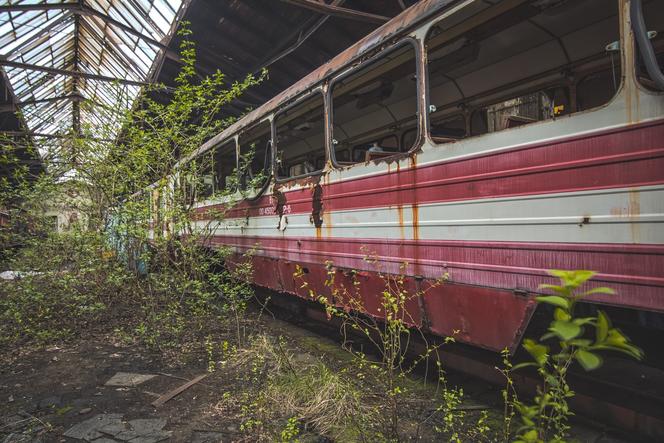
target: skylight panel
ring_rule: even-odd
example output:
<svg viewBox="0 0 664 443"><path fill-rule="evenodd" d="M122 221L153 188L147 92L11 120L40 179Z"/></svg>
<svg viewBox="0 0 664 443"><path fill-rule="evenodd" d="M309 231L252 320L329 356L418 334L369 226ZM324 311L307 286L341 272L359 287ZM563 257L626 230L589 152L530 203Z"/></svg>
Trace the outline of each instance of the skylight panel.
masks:
<svg viewBox="0 0 664 443"><path fill-rule="evenodd" d="M78 13L71 8L0 13L0 53L10 60L43 67L80 71L84 73L145 82L160 51L158 47L97 16ZM120 89L115 85L105 81L13 67L4 67L18 101L32 101L79 94L94 103L86 109L81 108L81 125L84 121L100 130L105 129L109 120L114 131L119 130L120 120L116 108L126 111L131 107L140 90L136 85L123 85ZM162 41L171 28L177 11L181 6L182 0L83 0L84 5L109 16L154 40ZM71 130L73 123L73 108L71 100L63 99L23 105L22 110L29 131L51 133ZM79 0L15 0L10 4L23 5L77 5ZM49 150L58 144L46 138L39 138L39 147Z"/></svg>

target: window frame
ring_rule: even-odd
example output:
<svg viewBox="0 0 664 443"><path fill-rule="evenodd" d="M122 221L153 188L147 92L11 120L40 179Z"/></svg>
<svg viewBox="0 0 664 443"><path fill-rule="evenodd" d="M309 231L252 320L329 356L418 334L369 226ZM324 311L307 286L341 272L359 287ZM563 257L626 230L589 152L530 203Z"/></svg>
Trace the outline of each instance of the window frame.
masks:
<svg viewBox="0 0 664 443"><path fill-rule="evenodd" d="M234 193L238 191L239 183L239 144L239 133L236 133L218 143L212 148L207 152L212 151L213 159L216 159L217 154L217 150L223 148L227 145L231 144L231 141L234 145L235 151L235 164L234 169L236 173L236 182L237 186L233 189L227 190L231 193ZM215 166L214 171L215 188L217 184L217 169ZM217 189L217 192L221 190L222 189Z"/></svg>
<svg viewBox="0 0 664 443"><path fill-rule="evenodd" d="M272 141L271 145L273 157L272 160L272 173L275 183L281 184L304 178L323 174L325 170L325 165L319 170L282 179L279 178L277 166L277 154L279 150L277 132L277 121L279 117L310 99L318 92L323 100L323 121L324 137L323 135L325 162L327 164L330 159L328 138L330 133L328 114L328 105L327 98L322 86L317 86L302 93L285 105L280 107L273 115L272 122Z"/></svg>
<svg viewBox="0 0 664 443"><path fill-rule="evenodd" d="M422 46L416 37L407 36L384 48L380 49L377 53L372 55L346 70L330 79L326 94L326 100L328 108L328 135L327 139L329 160L335 169L343 169L365 163L367 162L354 163L353 165L341 165L337 162L335 154L336 145L333 143L334 133L334 103L333 98L334 88L337 83L356 73L360 70L370 66L378 61L382 58L406 46L411 46L415 54L416 98L416 110L415 117L417 132L417 137L412 146L408 151L403 152L399 151L393 155L384 157L384 159L392 159L396 157L404 157L420 148L424 140L423 133L423 128L421 116L422 110Z"/></svg>
<svg viewBox="0 0 664 443"><path fill-rule="evenodd" d="M266 183L269 183L274 175L274 163L275 149L273 149L274 143L274 118L269 114L256 120L250 124L238 130L234 135L236 142L236 163L238 187L235 191L241 191L245 192L261 188L251 188L247 186L242 187L242 172L239 168L239 164L241 156L241 152L242 146L240 142L241 136L250 132L256 129L267 122L269 126L269 139L268 141L270 152L267 157L271 163L268 168L263 167L263 170L269 172L270 174L266 179Z"/></svg>
<svg viewBox="0 0 664 443"><path fill-rule="evenodd" d="M442 108L465 106L468 113L469 124L467 136L459 141L510 130L516 130L531 126L531 124L476 135L472 135L472 114L492 104L499 103L503 97L507 99L557 87L563 87L568 88L571 102L572 89L577 87L580 78L585 78L592 74L604 70L594 66L577 73L579 78L571 82L565 82L561 80L538 84L537 81L541 78L545 78L552 73L568 66L561 66L524 79L520 82L535 83L524 90L516 88L517 95L510 93L500 94L501 90L509 91L515 89L516 80L507 83L505 88L500 87L467 97L462 101L454 101ZM424 65L425 111L424 122L426 139L435 147L441 147L450 143L436 143L431 136L430 89L430 74L428 54L429 50L427 43L430 33L434 27L450 17L446 16L435 19L423 27L422 46L426 56L426 61ZM619 39L621 76L615 94L605 103L599 106L579 111L575 110L578 106L574 103L573 111L560 117L534 122L534 124L554 121L561 118L569 117L579 114L596 111L606 107L618 99L624 89L626 81L625 72L625 61L626 39L622 36L623 20L620 13L620 6L618 5L617 23ZM582 66L583 62L588 63L590 58L585 58L572 63L574 67ZM482 101L483 95L501 97ZM470 32L477 27L472 27L465 32ZM613 1L619 4L619 0L611 0ZM497 6L495 4L489 8ZM632 71L636 68L632 66Z"/></svg>

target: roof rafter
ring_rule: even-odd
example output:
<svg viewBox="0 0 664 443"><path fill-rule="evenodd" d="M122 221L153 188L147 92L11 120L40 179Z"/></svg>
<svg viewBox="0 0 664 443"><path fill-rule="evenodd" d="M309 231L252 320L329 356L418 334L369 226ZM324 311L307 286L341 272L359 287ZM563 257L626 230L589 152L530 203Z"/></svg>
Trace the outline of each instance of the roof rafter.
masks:
<svg viewBox="0 0 664 443"><path fill-rule="evenodd" d="M391 19L390 17L365 12L343 7L312 0L280 0L293 5L302 7L319 13L350 19L380 24L385 23Z"/></svg>
<svg viewBox="0 0 664 443"><path fill-rule="evenodd" d="M78 101L82 101L86 99L79 93L75 94L68 94L31 100L27 100L10 104L0 106L0 112L13 112L17 110L19 106L29 105L41 103L46 103L67 100Z"/></svg>
<svg viewBox="0 0 664 443"><path fill-rule="evenodd" d="M0 59L0 66L6 66L14 68L45 72L58 75L62 75L77 78L86 78L108 82L116 82L124 84L139 86L146 86L151 84L147 82L124 79L107 76L76 71L43 66Z"/></svg>

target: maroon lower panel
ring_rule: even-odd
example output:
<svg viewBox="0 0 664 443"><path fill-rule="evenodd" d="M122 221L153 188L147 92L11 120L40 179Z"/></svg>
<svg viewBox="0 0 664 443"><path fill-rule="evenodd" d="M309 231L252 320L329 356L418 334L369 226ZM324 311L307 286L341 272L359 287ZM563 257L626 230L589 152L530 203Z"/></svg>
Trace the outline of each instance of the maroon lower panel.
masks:
<svg viewBox="0 0 664 443"><path fill-rule="evenodd" d="M508 290L476 287L445 282L439 284L433 280L408 276L404 278L403 287L408 295L403 319L412 326L423 327L426 331L442 336L452 336L458 341L496 351L516 348L535 307L534 299L519 296ZM353 274L347 269L331 268L331 275L324 264L300 263L304 273L296 278L296 262L254 255L252 259L254 267L254 283L263 287L292 294L312 301L312 295L330 297L333 291L336 293L335 304L340 307L348 306L347 298L354 297L361 299L364 312L380 319L384 312L381 305L381 295L389 283L394 287L393 276L374 271L365 271ZM331 286L324 283L331 278L335 281Z"/></svg>
<svg viewBox="0 0 664 443"><path fill-rule="evenodd" d="M664 312L664 245L658 245L545 243L425 240L408 240L327 238L303 238L297 239L281 237L220 236L213 239L214 244L234 246L241 251L257 246L259 254L281 260L277 266L282 275L291 276L296 262L324 264L327 260L339 268L398 273L403 262L408 262L407 275L436 279L447 273L451 282L499 289L535 292L541 283L555 283L554 279L547 275L547 269L589 269L599 273L588 286L611 286L617 293L613 295L593 295L591 301L617 306ZM281 283L288 292L295 292L292 280ZM376 256L377 262L370 265L365 259L367 252Z"/></svg>
<svg viewBox="0 0 664 443"><path fill-rule="evenodd" d="M492 288L475 287L448 283L433 289L425 295L425 304L431 331L439 335L454 337L456 340L497 351L507 348L514 352L536 306L533 298L519 297L514 292Z"/></svg>

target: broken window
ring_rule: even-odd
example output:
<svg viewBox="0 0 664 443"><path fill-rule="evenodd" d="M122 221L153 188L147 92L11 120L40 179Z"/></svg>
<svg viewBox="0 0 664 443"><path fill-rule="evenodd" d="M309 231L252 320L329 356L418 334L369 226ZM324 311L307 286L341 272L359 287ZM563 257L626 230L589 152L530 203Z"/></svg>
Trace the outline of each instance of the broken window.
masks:
<svg viewBox="0 0 664 443"><path fill-rule="evenodd" d="M358 145L353 148L353 163L368 161L372 159L377 158L380 156L388 156L399 152L398 139L396 135L390 135L378 140L374 140L370 142Z"/></svg>
<svg viewBox="0 0 664 443"><path fill-rule="evenodd" d="M275 119L275 124L277 136L276 150L277 154L277 177L281 180L309 174L322 170L325 165L325 122L323 96L318 91L308 98L278 114Z"/></svg>
<svg viewBox="0 0 664 443"><path fill-rule="evenodd" d="M197 164L197 179L196 200L204 200L209 198L215 193L214 178L214 157L212 153L206 153L195 160Z"/></svg>
<svg viewBox="0 0 664 443"><path fill-rule="evenodd" d="M616 74L611 68L584 76L578 83L576 87L576 91L577 111L582 111L598 107L610 101L617 91L620 84L619 72L616 79Z"/></svg>
<svg viewBox="0 0 664 443"><path fill-rule="evenodd" d="M466 120L464 115L459 114L439 120L431 122L431 136L434 142L439 143L444 143L453 141L464 138L466 135Z"/></svg>
<svg viewBox="0 0 664 443"><path fill-rule="evenodd" d="M417 93L416 54L414 46L408 43L386 52L374 61L367 64L354 73L334 82L332 88L333 124L333 143L335 147L335 154L353 147L353 154L350 161L354 163L367 161L401 152L406 152L413 148L414 141L411 145L398 146L398 137L403 129L417 124L418 95ZM337 163L343 164L349 161L336 158Z"/></svg>
<svg viewBox="0 0 664 443"><path fill-rule="evenodd" d="M197 201L205 200L214 194L213 154L207 153L191 160L182 167L180 173L180 180L186 204L190 205Z"/></svg>
<svg viewBox="0 0 664 443"><path fill-rule="evenodd" d="M271 141L271 126L269 121L265 121L240 134L239 141L240 150L239 165L239 172L240 187L242 190L261 187L269 179L270 175L271 159L270 161L271 151L270 145Z"/></svg>
<svg viewBox="0 0 664 443"><path fill-rule="evenodd" d="M607 46L619 41L618 1L594 0L529 2L490 18L493 5L488 3L475 5L482 10L474 12L479 16L485 15L488 19L473 29L460 30L462 25L443 21L432 28L427 38L431 135L434 142L444 143L467 136L466 124L457 117L456 122L449 120L461 108L470 111L470 135L478 135L530 124L607 103L616 93L620 83L620 52L607 51ZM587 77L589 81L578 83L579 106L571 101L570 87L574 85L573 80L601 70L608 70L608 75ZM438 122L446 122L442 127Z"/></svg>
<svg viewBox="0 0 664 443"><path fill-rule="evenodd" d="M234 191L237 183L237 168L236 143L234 139L215 149L214 158L215 182L215 191Z"/></svg>

